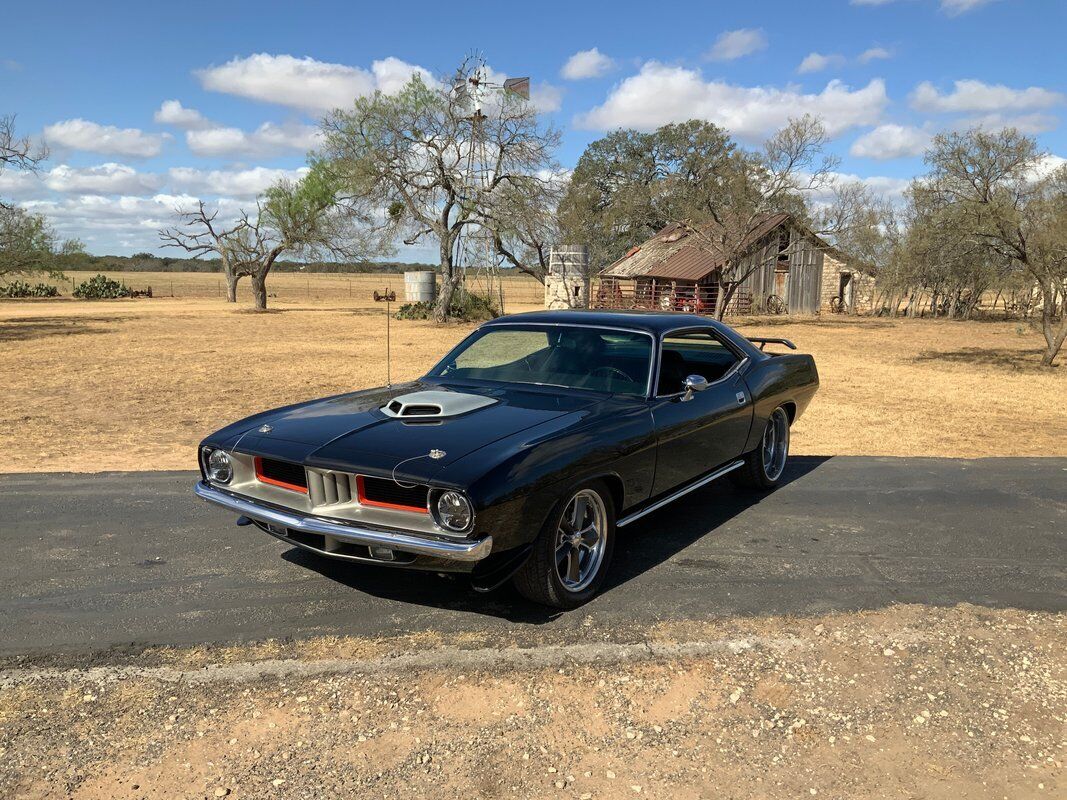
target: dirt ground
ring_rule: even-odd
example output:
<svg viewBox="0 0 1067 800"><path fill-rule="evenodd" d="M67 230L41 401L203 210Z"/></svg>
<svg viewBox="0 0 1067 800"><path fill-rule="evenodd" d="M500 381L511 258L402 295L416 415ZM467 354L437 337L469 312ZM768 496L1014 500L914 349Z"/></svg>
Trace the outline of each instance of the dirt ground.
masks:
<svg viewBox="0 0 1067 800"><path fill-rule="evenodd" d="M256 410L386 383L384 307L352 307L344 297L334 302L274 302L275 310L262 315L212 299L167 299L83 302L69 300L0 302L0 368L6 401L0 407L0 472L194 469L196 444L206 433ZM1038 365L1041 336L1020 323L834 318L733 320L744 333L785 336L816 357L823 384L811 407L794 429L794 453L964 457L1067 454L1063 399L1067 394L1067 369L1042 370ZM417 378L473 326L394 321L391 326L393 382ZM531 310L534 306L512 305L512 310Z"/></svg>
<svg viewBox="0 0 1067 800"><path fill-rule="evenodd" d="M264 660L264 647L230 651L214 670L176 652L146 654L133 663L72 669L21 664L0 671L0 798L93 800L232 797L623 798L1011 798L1064 797L1067 616L961 607L948 609L902 606L880 611L811 619L744 620L689 626L660 625L638 645L595 644L600 632L590 629L589 646L479 649L477 643L333 641L279 646L288 658Z"/></svg>

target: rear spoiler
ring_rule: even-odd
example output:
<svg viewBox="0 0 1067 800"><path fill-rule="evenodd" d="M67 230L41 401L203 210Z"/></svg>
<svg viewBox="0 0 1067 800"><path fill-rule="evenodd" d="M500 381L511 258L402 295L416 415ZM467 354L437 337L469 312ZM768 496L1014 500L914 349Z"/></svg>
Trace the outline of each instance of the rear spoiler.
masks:
<svg viewBox="0 0 1067 800"><path fill-rule="evenodd" d="M785 346L792 350L796 350L797 348L795 344L789 340L784 338L752 337L747 337L749 341L760 345L760 349L762 352L767 344L780 344Z"/></svg>

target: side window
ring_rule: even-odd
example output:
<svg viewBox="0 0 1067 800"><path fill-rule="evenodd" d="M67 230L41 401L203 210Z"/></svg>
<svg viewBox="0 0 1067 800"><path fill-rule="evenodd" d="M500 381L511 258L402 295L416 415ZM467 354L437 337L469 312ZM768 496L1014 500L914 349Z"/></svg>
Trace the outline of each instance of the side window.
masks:
<svg viewBox="0 0 1067 800"><path fill-rule="evenodd" d="M718 380L738 362L738 356L711 333L701 331L664 336L661 348L660 371L657 394L668 395L682 391L686 377L693 375L703 376L709 383Z"/></svg>

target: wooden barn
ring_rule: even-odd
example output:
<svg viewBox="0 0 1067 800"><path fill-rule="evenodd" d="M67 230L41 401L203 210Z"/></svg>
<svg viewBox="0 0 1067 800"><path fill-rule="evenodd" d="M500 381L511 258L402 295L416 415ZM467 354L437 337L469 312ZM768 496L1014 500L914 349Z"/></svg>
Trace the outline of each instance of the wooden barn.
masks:
<svg viewBox="0 0 1067 800"><path fill-rule="evenodd" d="M753 270L740 284L729 302L728 313L770 312L804 314L862 310L870 305L872 282L854 261L785 213L769 215L751 233L741 274ZM593 293L593 305L604 308L644 308L714 313L719 291L719 274L723 259L690 241L686 230L672 224L600 272L598 285Z"/></svg>

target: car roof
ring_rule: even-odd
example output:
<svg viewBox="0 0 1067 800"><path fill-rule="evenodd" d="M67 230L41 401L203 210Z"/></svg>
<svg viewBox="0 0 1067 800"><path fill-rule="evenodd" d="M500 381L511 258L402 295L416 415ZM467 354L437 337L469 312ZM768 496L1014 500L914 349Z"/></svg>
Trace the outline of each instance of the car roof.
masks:
<svg viewBox="0 0 1067 800"><path fill-rule="evenodd" d="M485 326L520 323L528 324L589 325L619 328L656 334L685 327L709 327L719 329L726 329L725 325L699 315L681 312L580 310L548 310L506 315L487 322Z"/></svg>

